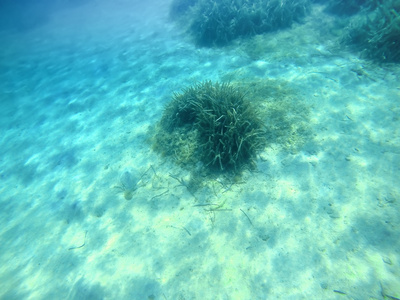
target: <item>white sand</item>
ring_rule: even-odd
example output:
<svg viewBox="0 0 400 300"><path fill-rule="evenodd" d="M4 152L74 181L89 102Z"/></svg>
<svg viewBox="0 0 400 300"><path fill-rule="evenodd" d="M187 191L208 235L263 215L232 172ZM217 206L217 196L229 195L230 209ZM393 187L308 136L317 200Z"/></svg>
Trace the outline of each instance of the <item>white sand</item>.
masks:
<svg viewBox="0 0 400 300"><path fill-rule="evenodd" d="M197 49L166 20L168 4L141 7L119 1L111 5L97 1L71 10L57 12L47 24L24 33L1 34L3 47L0 51L1 142L0 147L0 299L383 299L383 294L400 298L400 175L399 66L379 66L343 52L333 53L334 40L326 40L323 28L313 27L315 20L287 31L255 38L265 49L264 54L253 58L240 41L225 49ZM192 194L171 175L188 180L189 172L175 165L172 160L154 153L147 141L149 127L157 122L172 93L199 80L221 80L229 76L261 80L271 79L286 83L297 92L295 101L310 108L309 129L312 137L295 152L278 145L270 145L261 153L255 172L245 172L241 182L230 185L225 177L209 179L203 188ZM145 174L129 202L119 191L120 175L127 169L138 177ZM207 211L208 206L193 206L205 203L221 204L220 211Z"/></svg>

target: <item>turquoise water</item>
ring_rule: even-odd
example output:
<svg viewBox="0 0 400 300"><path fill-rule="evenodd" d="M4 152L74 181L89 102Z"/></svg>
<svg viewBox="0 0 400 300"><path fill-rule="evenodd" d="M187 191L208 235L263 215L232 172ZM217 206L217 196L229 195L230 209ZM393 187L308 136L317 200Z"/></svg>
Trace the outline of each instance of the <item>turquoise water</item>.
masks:
<svg viewBox="0 0 400 300"><path fill-rule="evenodd" d="M306 20L287 29L234 41L226 47L199 47L168 18L169 1L139 3L122 0L72 2L67 5L49 6L27 5L26 15L17 14L14 8L2 6L22 19L1 22L0 78L0 299L395 299L400 298L400 202L399 65L371 61L338 46L335 18L316 3ZM269 143L257 157L255 169L245 170L238 181L223 173L205 178L200 189L193 190L188 187L191 171L154 151L150 141L153 126L158 122L173 93L202 80L256 83L274 92L266 92L264 105L267 109L279 107L290 128L286 132L292 136Z"/></svg>

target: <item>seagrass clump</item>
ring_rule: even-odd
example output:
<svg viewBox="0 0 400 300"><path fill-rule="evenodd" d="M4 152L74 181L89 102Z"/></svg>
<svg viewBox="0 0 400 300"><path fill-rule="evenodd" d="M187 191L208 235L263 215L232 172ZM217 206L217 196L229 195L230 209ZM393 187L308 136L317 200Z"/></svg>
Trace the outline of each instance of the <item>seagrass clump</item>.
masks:
<svg viewBox="0 0 400 300"><path fill-rule="evenodd" d="M386 0L378 5L371 5L364 10L352 19L349 26L345 29L345 34L342 40L343 43L358 51L363 58L367 58L380 63L400 63L400 0ZM368 1L373 3L374 1Z"/></svg>
<svg viewBox="0 0 400 300"><path fill-rule="evenodd" d="M310 0L287 0L283 1L279 0L173 0L171 3L170 14L173 20L179 23L179 28L185 29L192 37L196 45L208 47L228 45L232 41L241 37L243 38L290 27L295 22L299 22L307 15L310 10Z"/></svg>
<svg viewBox="0 0 400 300"><path fill-rule="evenodd" d="M199 161L206 167L223 171L228 170L239 171L245 167L252 165L256 156L266 145L265 130L257 108L250 103L242 92L230 84L206 81L185 89L180 93L174 94L172 101L167 105L159 124L153 144L155 149L162 149L163 154L174 154L178 161L184 164L192 164L196 165Z"/></svg>

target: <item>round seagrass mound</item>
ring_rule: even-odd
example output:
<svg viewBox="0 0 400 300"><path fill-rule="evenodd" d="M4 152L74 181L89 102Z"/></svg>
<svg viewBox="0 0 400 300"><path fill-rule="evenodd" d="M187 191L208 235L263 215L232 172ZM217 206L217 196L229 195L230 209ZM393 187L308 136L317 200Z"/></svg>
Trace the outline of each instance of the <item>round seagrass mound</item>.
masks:
<svg viewBox="0 0 400 300"><path fill-rule="evenodd" d="M238 171L244 167L251 166L257 153L265 147L266 142L264 125L259 116L258 110L246 99L244 94L230 84L206 81L185 89L180 93L174 94L172 101L168 104L158 125L153 143L153 147L164 154L174 156L178 163L185 165L197 165L200 161L206 167L222 170L231 170Z"/></svg>

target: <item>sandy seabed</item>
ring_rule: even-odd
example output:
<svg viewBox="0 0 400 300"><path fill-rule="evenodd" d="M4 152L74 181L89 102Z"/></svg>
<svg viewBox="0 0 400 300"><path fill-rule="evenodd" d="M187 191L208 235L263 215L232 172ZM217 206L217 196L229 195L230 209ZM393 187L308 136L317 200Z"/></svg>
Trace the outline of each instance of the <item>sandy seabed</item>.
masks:
<svg viewBox="0 0 400 300"><path fill-rule="evenodd" d="M281 32L260 36L220 49L197 48L167 21L168 5L139 7L122 0L109 5L95 0L94 4L57 12L48 23L30 31L1 34L0 65L1 131L0 150L0 299L384 299L389 296L400 298L400 184L400 106L399 66L378 65L343 51L333 52L335 39L327 37L323 26L317 27L322 18L329 26L330 18L317 10L306 23ZM171 94L200 80L275 82L283 88L288 87L294 92L286 97L293 107L307 108L307 137L296 147L270 143L258 157L256 170L244 171L241 180L233 182L223 175L207 178L201 188L193 191L186 186L191 172L153 151L148 141L150 129L159 120ZM262 52L255 52L253 45L262 45Z"/></svg>

